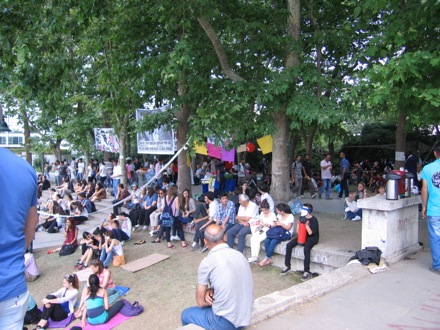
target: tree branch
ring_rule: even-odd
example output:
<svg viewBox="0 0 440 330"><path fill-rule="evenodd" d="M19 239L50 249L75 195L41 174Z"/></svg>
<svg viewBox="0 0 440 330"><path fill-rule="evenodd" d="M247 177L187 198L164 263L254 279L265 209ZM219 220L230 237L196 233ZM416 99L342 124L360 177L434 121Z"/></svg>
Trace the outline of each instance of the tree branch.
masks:
<svg viewBox="0 0 440 330"><path fill-rule="evenodd" d="M209 22L205 17L198 17L198 21L210 40L213 46L220 63L223 73L231 80L235 82L242 81L246 80L238 74L230 67L226 53L223 46L216 33Z"/></svg>

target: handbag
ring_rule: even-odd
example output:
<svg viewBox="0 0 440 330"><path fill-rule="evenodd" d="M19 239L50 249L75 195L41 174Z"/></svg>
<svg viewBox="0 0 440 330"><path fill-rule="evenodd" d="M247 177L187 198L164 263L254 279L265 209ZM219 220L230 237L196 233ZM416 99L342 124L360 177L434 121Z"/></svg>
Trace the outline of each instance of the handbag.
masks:
<svg viewBox="0 0 440 330"><path fill-rule="evenodd" d="M191 216L187 217L179 216L178 218L181 223L184 224L190 223L193 219L193 217Z"/></svg>
<svg viewBox="0 0 440 330"><path fill-rule="evenodd" d="M118 256L120 255L114 255L113 258L113 265L114 267L118 267L125 264L126 263L125 261L125 257L124 255Z"/></svg>
<svg viewBox="0 0 440 330"><path fill-rule="evenodd" d="M281 240L282 241L290 240L291 238L291 233L280 226L270 227L269 229L266 233L266 235L268 238Z"/></svg>
<svg viewBox="0 0 440 330"><path fill-rule="evenodd" d="M74 253L76 249L76 245L72 244L67 244L62 246L59 252L59 256L65 256L70 255Z"/></svg>
<svg viewBox="0 0 440 330"><path fill-rule="evenodd" d="M121 299L121 300L124 304L124 305L119 312L120 313L125 316L135 316L141 314L144 310L143 306L138 303L140 302L136 301L132 304L127 300L125 299Z"/></svg>

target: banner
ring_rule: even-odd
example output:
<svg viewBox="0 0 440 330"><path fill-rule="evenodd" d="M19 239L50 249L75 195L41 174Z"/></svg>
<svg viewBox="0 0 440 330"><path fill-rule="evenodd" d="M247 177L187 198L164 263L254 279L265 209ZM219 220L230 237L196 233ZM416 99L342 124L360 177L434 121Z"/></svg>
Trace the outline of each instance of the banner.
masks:
<svg viewBox="0 0 440 330"><path fill-rule="evenodd" d="M95 146L97 150L115 153L118 153L120 150L120 146L118 137L115 135L114 130L113 128L94 128L95 142Z"/></svg>
<svg viewBox="0 0 440 330"><path fill-rule="evenodd" d="M175 152L177 144L175 140L174 131L171 129L167 129L164 125L151 131L145 131L137 134L137 139L138 153L140 154L173 155ZM136 109L136 119L141 120L144 116L168 110L169 106L159 108L155 109Z"/></svg>
<svg viewBox="0 0 440 330"><path fill-rule="evenodd" d="M271 153L272 151L273 144L273 140L271 135L268 135L261 138L257 139L257 141L261 150L263 154Z"/></svg>

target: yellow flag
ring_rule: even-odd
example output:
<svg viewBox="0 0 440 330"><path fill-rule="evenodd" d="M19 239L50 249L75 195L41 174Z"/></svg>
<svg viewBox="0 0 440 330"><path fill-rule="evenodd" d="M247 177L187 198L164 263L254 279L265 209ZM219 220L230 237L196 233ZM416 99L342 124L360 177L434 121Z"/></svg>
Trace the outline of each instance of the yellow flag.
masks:
<svg viewBox="0 0 440 330"><path fill-rule="evenodd" d="M271 135L268 135L261 138L257 139L257 141L261 150L263 154L271 153L272 151L273 140Z"/></svg>
<svg viewBox="0 0 440 330"><path fill-rule="evenodd" d="M206 144L203 142L199 144L197 142L195 145L195 149L196 153L204 155L208 155L207 148L206 149Z"/></svg>

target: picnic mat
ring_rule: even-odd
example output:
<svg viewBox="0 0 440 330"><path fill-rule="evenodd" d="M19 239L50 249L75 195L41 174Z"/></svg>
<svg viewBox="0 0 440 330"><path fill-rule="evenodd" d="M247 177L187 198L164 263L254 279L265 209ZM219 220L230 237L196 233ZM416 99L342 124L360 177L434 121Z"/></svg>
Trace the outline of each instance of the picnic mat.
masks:
<svg viewBox="0 0 440 330"><path fill-rule="evenodd" d="M62 328L66 327L69 323L71 323L74 318L74 314L72 313L70 314L69 314L67 318L63 320L59 321L55 321L50 318L49 318L47 327L50 328ZM42 308L39 309L42 310Z"/></svg>
<svg viewBox="0 0 440 330"><path fill-rule="evenodd" d="M169 256L156 253L155 253L148 256L133 261L121 266L124 269L131 272L135 272L153 265L164 260L169 258Z"/></svg>
<svg viewBox="0 0 440 330"><path fill-rule="evenodd" d="M79 281L82 282L86 282L91 274L92 274L92 271L89 266L88 268L73 273L77 275Z"/></svg>
<svg viewBox="0 0 440 330"><path fill-rule="evenodd" d="M81 330L108 330L112 329L127 320L131 318L132 317L121 315L123 314L117 313L111 320L104 324L98 325L90 325L86 320L86 326ZM75 325L77 326L81 326L81 322ZM69 328L66 328L66 330L69 330Z"/></svg>

